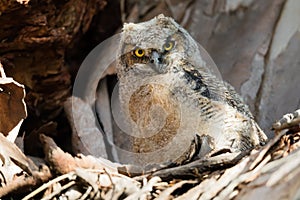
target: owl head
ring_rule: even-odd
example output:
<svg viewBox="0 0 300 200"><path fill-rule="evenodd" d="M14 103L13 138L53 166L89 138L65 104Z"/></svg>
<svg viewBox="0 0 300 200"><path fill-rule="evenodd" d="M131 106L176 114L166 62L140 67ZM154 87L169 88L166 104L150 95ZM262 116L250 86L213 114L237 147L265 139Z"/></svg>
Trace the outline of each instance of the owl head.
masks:
<svg viewBox="0 0 300 200"><path fill-rule="evenodd" d="M178 60L182 59L200 63L198 51L199 51L197 44L188 33L186 30L185 30L171 18L160 15L149 21L137 24L131 23L125 24L122 31L118 57L119 63L117 69L119 77L121 77L129 71L135 71L144 74L150 75L167 73L171 68L169 67L174 67L174 60Z"/></svg>

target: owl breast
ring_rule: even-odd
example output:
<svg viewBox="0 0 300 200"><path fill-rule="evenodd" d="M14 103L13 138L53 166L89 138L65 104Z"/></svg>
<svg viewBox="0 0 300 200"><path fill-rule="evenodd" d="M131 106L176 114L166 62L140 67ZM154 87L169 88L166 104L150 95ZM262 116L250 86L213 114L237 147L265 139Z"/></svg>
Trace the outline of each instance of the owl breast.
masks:
<svg viewBox="0 0 300 200"><path fill-rule="evenodd" d="M135 128L135 130L138 134L138 136L133 138L132 150L136 153L145 153L155 151L164 147L173 138L177 131L180 125L180 111L178 103L172 98L171 99L169 89L166 85L151 83L140 86L130 97L129 102L129 116L131 120L132 124Z"/></svg>

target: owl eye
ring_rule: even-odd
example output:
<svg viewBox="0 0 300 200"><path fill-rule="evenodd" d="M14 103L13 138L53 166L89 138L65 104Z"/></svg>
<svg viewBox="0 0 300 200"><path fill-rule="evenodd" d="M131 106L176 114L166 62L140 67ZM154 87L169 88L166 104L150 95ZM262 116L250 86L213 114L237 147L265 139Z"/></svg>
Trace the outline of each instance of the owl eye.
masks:
<svg viewBox="0 0 300 200"><path fill-rule="evenodd" d="M143 49L137 48L134 52L136 56L140 58L144 56L145 55L145 51Z"/></svg>
<svg viewBox="0 0 300 200"><path fill-rule="evenodd" d="M167 41L163 46L164 50L169 51L174 47L174 41Z"/></svg>

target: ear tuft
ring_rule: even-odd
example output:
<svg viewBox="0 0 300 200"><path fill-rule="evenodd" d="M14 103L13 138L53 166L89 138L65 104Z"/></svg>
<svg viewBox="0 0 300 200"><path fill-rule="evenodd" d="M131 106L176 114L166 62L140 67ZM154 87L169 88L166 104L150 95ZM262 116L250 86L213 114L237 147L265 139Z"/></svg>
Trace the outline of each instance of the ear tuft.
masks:
<svg viewBox="0 0 300 200"><path fill-rule="evenodd" d="M135 28L133 27L136 26L136 24L132 23L124 23L123 27L123 31L131 31Z"/></svg>
<svg viewBox="0 0 300 200"><path fill-rule="evenodd" d="M165 18L164 14L160 14L156 17L159 19Z"/></svg>

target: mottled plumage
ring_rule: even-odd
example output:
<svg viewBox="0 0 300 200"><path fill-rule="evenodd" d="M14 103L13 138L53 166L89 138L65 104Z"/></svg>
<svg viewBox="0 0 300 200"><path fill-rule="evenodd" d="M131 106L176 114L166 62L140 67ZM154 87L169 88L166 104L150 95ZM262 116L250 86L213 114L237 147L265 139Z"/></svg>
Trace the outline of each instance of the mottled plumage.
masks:
<svg viewBox="0 0 300 200"><path fill-rule="evenodd" d="M120 110L123 114L121 120L123 124L124 140L126 140L126 153L121 153L119 157L124 162L143 165L169 161L181 163L189 160L196 156L202 157L211 152L223 151L234 152L250 149L265 142L267 138L259 128L249 110L240 97L230 85L222 81L212 68L200 50L198 45L187 32L172 19L159 14L159 16L147 22L136 24L130 23L124 25L120 43L117 67L117 72L119 80L119 90Z"/></svg>

